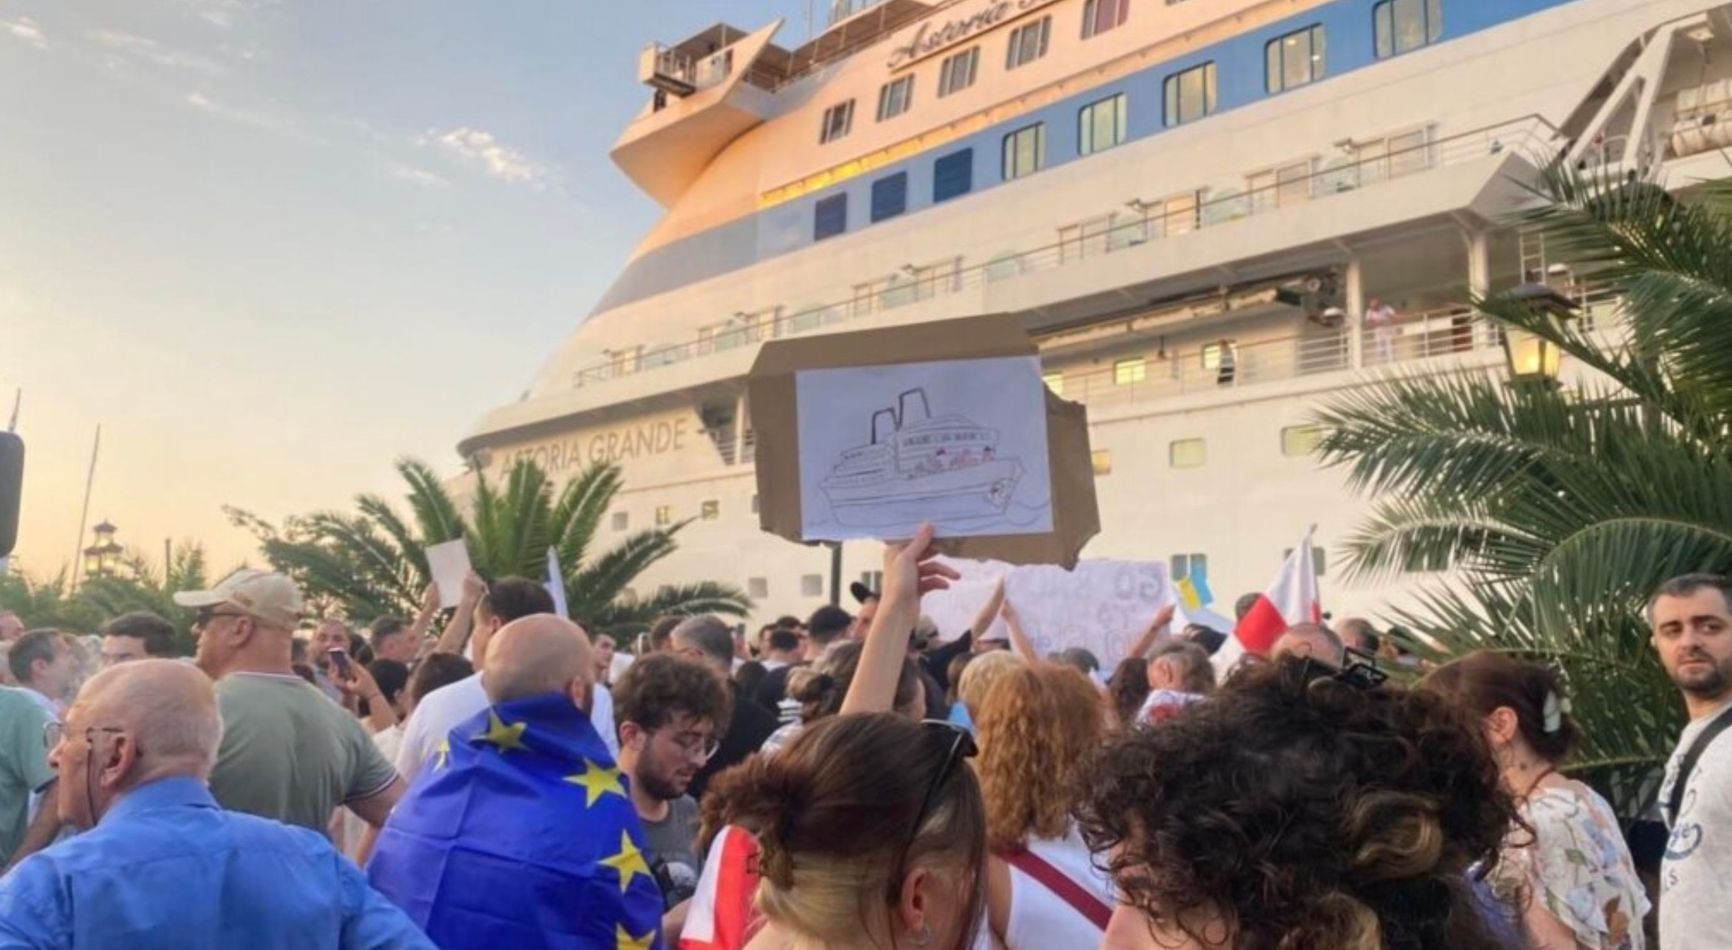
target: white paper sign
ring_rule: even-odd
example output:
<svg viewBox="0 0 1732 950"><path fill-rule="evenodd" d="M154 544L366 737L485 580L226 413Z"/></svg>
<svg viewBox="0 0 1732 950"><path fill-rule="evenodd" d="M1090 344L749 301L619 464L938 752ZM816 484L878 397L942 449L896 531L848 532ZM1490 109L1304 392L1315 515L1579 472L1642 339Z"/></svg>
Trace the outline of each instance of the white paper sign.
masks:
<svg viewBox="0 0 1732 950"><path fill-rule="evenodd" d="M427 547L426 554L430 571L439 591L441 608L449 608L457 606L461 599L463 582L472 568L465 543L461 538Z"/></svg>
<svg viewBox="0 0 1732 950"><path fill-rule="evenodd" d="M810 541L908 537L928 519L947 537L1047 533L1053 530L1044 391L1037 357L1027 356L807 370L795 373L803 537Z"/></svg>
<svg viewBox="0 0 1732 950"><path fill-rule="evenodd" d="M544 583L554 603L556 615L570 619L567 601L567 593L556 549L551 546L547 549L546 560L547 581Z"/></svg>
<svg viewBox="0 0 1732 950"><path fill-rule="evenodd" d="M944 559L963 575L949 590L930 593L922 599L922 612L933 620L944 637L956 637L972 623L1000 577L1006 578L1006 599L1015 607L1036 651L1042 656L1071 647L1086 647L1101 663L1102 676L1109 675L1144 631L1160 607L1175 600L1165 563L1083 559L1072 572L1052 565L1012 566L1002 562ZM1008 636L1001 619L996 619L984 636L1001 639Z"/></svg>

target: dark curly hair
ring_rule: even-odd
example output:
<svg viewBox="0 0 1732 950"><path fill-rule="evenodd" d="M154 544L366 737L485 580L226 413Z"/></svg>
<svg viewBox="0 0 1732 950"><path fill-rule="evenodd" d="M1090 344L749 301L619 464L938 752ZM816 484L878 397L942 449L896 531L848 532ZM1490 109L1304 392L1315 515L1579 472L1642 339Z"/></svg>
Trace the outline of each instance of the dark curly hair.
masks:
<svg viewBox="0 0 1732 950"><path fill-rule="evenodd" d="M724 733L730 723L732 699L724 682L712 669L696 661L672 654L659 653L640 658L629 667L612 689L616 730L626 722L632 722L648 731L659 729L678 713L684 713L698 720L708 720Z"/></svg>
<svg viewBox="0 0 1732 950"><path fill-rule="evenodd" d="M1122 898L1166 932L1182 931L1203 942L1192 926L1218 915L1239 950L1478 950L1497 946L1476 911L1466 872L1478 860L1490 867L1516 814L1477 729L1439 697L1425 693L1347 685L1313 662L1293 658L1239 672L1213 699L1192 705L1156 729L1127 732L1105 747L1090 771L1091 787L1075 813L1086 841L1118 883Z"/></svg>

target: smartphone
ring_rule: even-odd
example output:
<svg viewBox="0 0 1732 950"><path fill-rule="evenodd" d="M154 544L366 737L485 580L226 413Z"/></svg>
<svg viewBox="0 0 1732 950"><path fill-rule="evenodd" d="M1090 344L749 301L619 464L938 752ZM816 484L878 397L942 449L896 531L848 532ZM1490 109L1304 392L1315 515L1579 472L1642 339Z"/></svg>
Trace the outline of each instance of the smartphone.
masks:
<svg viewBox="0 0 1732 950"><path fill-rule="evenodd" d="M351 677L350 661L346 650L341 648L333 648L328 651L328 656L331 664L343 679L347 679Z"/></svg>

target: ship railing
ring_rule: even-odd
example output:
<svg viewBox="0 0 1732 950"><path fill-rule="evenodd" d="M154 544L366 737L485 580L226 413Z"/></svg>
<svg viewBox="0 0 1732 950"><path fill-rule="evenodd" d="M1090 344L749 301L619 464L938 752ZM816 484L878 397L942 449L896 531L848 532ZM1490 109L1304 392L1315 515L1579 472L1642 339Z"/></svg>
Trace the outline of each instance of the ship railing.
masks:
<svg viewBox="0 0 1732 950"><path fill-rule="evenodd" d="M1022 252L1006 252L969 266L947 264L939 275L910 280L896 274L856 286L846 299L825 305L774 309L775 317L720 332L711 327L698 340L649 348L635 362L614 360L577 371L572 381L577 387L781 337L803 334L938 296L1026 274L1073 264L1099 254L1108 254L1197 231L1293 208L1296 201L1318 200L1431 170L1507 153L1541 158L1554 148L1559 134L1543 116L1529 116L1356 159L1339 158L1303 178L1295 178L1244 191L1234 190L1201 200L1138 205L1147 209L1132 220L1113 224ZM1200 197L1209 192L1201 188L1187 194Z"/></svg>
<svg viewBox="0 0 1732 950"><path fill-rule="evenodd" d="M1459 304L1411 314L1398 314L1385 327L1367 326L1362 327L1363 366L1374 367L1412 360L1465 352L1499 345L1496 327L1479 316L1472 307Z"/></svg>

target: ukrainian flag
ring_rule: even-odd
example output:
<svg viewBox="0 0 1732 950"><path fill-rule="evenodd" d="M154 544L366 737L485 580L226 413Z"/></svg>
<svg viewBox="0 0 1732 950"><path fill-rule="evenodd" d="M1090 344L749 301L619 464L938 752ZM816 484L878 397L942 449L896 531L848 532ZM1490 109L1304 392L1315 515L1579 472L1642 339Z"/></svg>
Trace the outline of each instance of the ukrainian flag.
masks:
<svg viewBox="0 0 1732 950"><path fill-rule="evenodd" d="M644 855L645 838L622 776L587 717L565 695L551 694L495 705L451 732L394 810L367 868L370 883L405 911L442 950L531 950L554 947L593 950L660 950L663 899Z"/></svg>
<svg viewBox="0 0 1732 950"><path fill-rule="evenodd" d="M1193 572L1177 582L1175 587L1179 601L1186 611L1196 612L1214 601L1205 575Z"/></svg>

